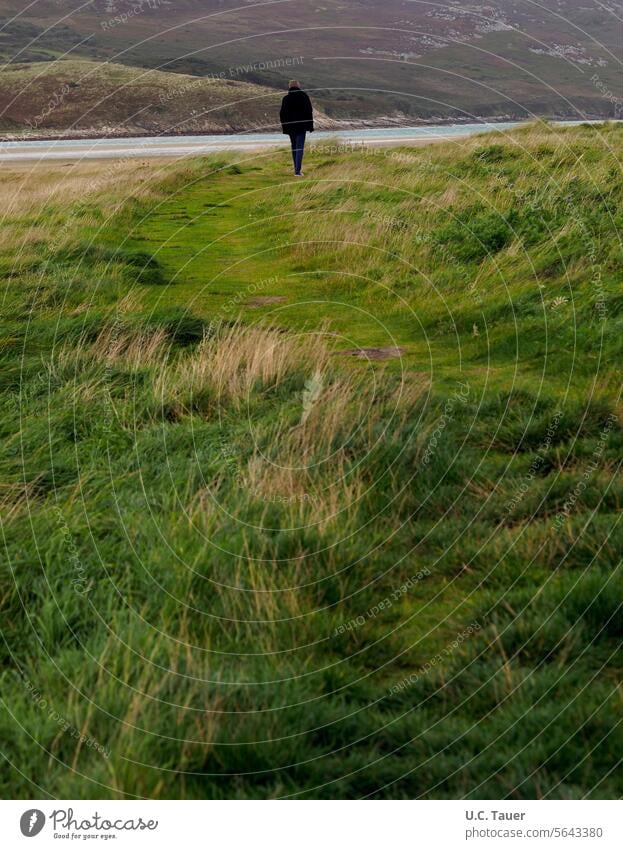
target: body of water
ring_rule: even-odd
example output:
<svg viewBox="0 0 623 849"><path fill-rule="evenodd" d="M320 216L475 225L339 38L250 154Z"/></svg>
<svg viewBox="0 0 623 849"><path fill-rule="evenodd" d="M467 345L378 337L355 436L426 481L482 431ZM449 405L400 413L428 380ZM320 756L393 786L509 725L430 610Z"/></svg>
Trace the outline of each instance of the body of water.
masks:
<svg viewBox="0 0 623 849"><path fill-rule="evenodd" d="M180 157L227 150L254 150L287 144L287 138L281 133L245 133L235 134L162 137L106 138L76 140L10 141L0 143L0 161L10 161L51 159L116 158L150 156ZM455 124L345 130L335 131L317 131L310 137L314 142L337 138L346 143L362 143L377 145L402 143L406 144L443 140L489 132L504 132L521 126L522 122L481 122L468 124ZM562 126L570 126L588 122L571 121L557 123Z"/></svg>

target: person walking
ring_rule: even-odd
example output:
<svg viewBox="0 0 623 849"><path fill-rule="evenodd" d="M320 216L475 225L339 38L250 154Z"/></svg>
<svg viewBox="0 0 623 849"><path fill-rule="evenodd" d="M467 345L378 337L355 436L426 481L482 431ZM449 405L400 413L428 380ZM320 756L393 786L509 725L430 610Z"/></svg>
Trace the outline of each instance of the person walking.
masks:
<svg viewBox="0 0 623 849"><path fill-rule="evenodd" d="M298 80L290 80L288 94L283 98L280 113L280 119L283 133L289 135L291 144L295 176L302 176L302 166L306 134L314 131L313 110L310 98L301 88Z"/></svg>

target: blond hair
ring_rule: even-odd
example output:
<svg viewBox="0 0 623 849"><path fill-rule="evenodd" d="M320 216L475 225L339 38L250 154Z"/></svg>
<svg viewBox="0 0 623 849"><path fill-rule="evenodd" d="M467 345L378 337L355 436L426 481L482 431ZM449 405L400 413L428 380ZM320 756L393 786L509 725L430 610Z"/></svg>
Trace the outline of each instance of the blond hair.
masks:
<svg viewBox="0 0 623 849"><path fill-rule="evenodd" d="M290 88L300 88L300 83L298 80L294 79L289 81L288 86Z"/></svg>

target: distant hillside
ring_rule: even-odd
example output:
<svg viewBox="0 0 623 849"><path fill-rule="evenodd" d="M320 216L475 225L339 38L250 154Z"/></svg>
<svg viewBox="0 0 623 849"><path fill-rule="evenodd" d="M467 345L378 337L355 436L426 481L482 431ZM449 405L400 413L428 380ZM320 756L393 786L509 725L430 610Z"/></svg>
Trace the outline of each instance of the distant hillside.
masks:
<svg viewBox="0 0 623 849"><path fill-rule="evenodd" d="M200 76L215 75L229 81L246 81L281 89L289 76L299 76L330 117L356 119L395 115L407 121L467 120L475 116L524 117L532 115L576 118L617 116L623 109L618 93L623 89L623 69L617 58L623 39L623 19L619 5L572 0L538 3L527 0L491 0L487 3L436 3L419 0L327 0L317 4L306 0L247 4L232 0L94 0L87 4L75 0L42 0L30 5L0 0L0 19L4 20L0 40L0 58L7 62L49 61L68 55Z"/></svg>
<svg viewBox="0 0 623 849"><path fill-rule="evenodd" d="M132 68L123 65L76 60L69 60L51 63L14 64L0 72L0 131L6 138L15 135L48 135L63 134L80 136L101 135L173 134L278 129L278 114L281 92L248 82L194 77L187 75ZM319 115L319 125L331 125Z"/></svg>

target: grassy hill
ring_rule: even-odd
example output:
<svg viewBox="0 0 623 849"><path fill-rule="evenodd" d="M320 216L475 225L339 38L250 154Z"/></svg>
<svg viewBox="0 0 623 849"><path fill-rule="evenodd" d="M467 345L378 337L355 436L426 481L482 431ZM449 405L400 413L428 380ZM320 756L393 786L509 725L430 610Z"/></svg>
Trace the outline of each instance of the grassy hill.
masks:
<svg viewBox="0 0 623 849"><path fill-rule="evenodd" d="M0 71L0 130L5 136L23 132L33 135L67 134L76 136L103 135L178 134L277 129L279 106L282 94L262 86L237 80L213 79L127 67L123 65L82 60L66 60L52 63L14 64ZM324 123L320 114L318 124Z"/></svg>
<svg viewBox="0 0 623 849"><path fill-rule="evenodd" d="M623 588L620 467L623 444L620 363L622 351L621 231L623 131L614 125L558 130L540 126L421 149L354 151L336 141L310 150L304 180L290 178L286 150L243 158L222 155L171 166L121 163L40 166L35 175L3 168L5 316L2 332L2 559L0 568L3 794L68 798L131 797L620 798L618 762Z"/></svg>
<svg viewBox="0 0 623 849"><path fill-rule="evenodd" d="M553 5L503 0L494 3L438 4L408 0L326 0L320 5L301 0L270 4L241 4L232 0L154 0L140 4L130 0L98 0L61 10L56 0L40 0L24 9L15 7L14 0L0 0L0 16L5 20L0 41L0 54L6 62L47 61L70 55L201 76L218 75L282 89L294 65L297 73L330 117L358 119L399 114L406 120L463 119L478 116L612 117L619 111L622 77L617 55L623 36L623 24L614 7L577 0L561 0Z"/></svg>

